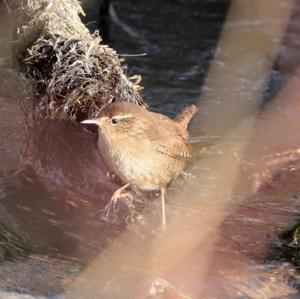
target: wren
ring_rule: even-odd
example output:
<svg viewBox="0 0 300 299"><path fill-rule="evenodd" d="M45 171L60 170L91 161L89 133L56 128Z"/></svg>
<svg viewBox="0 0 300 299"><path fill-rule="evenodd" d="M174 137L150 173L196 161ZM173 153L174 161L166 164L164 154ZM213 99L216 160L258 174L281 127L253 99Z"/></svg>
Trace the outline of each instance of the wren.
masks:
<svg viewBox="0 0 300 299"><path fill-rule="evenodd" d="M82 124L96 124L98 127L98 147L108 167L124 182L125 185L115 191L109 203L109 207L122 197L122 192L130 186L139 190L148 191L159 190L161 198L162 224L164 228L166 224L165 207L165 201L166 187L170 183L181 173L185 166L187 161L192 158L191 148L188 144L188 133L187 128L191 119L197 111L196 105L192 105L186 108L173 120L166 116L158 113L151 112L142 107L132 103L123 102L109 104L102 109L98 118L85 120Z"/></svg>

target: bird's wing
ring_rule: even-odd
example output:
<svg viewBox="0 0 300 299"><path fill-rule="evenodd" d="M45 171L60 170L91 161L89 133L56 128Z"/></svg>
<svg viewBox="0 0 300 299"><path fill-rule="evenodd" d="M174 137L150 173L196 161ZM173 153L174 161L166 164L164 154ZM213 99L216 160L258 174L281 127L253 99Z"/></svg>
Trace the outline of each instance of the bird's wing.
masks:
<svg viewBox="0 0 300 299"><path fill-rule="evenodd" d="M159 144L157 150L161 153L172 157L176 159L184 160L188 160L192 159L192 156L191 151L187 145L181 146L183 145L179 143L172 145L172 149L168 144L168 146L162 145L164 144Z"/></svg>
<svg viewBox="0 0 300 299"><path fill-rule="evenodd" d="M158 152L172 157L176 159L185 160L190 160L192 157L191 150L190 146L186 143L186 139L178 128L173 121L166 117L159 114L159 121L160 127L154 122L151 127L151 133L147 136L151 136L151 140L152 144L156 147Z"/></svg>

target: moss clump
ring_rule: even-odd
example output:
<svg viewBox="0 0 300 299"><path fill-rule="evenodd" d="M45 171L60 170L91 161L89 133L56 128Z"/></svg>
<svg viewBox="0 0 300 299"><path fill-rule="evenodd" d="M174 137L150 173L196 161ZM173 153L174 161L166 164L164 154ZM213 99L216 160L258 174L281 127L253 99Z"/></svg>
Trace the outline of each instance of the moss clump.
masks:
<svg viewBox="0 0 300 299"><path fill-rule="evenodd" d="M300 222L299 222L288 231L282 235L282 245L281 243L280 249L282 252L284 256L284 258L298 266L300 265Z"/></svg>

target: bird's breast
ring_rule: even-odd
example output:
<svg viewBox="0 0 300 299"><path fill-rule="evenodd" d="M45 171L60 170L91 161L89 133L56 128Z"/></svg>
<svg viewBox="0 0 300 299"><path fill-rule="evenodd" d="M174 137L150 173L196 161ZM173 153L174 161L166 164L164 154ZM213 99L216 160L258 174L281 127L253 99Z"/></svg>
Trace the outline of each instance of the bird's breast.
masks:
<svg viewBox="0 0 300 299"><path fill-rule="evenodd" d="M107 165L123 182L131 184L142 190L157 190L166 185L176 177L182 170L185 164L185 162L163 154L154 148L149 144L145 142L138 142L134 145L132 141L130 148L127 144L118 143L120 144L110 144L109 142L100 139L98 142L99 149Z"/></svg>

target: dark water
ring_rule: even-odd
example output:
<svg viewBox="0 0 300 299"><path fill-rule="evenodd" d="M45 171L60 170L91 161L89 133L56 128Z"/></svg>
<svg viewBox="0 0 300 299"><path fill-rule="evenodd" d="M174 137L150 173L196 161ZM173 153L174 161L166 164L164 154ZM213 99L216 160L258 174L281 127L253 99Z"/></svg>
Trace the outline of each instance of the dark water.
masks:
<svg viewBox="0 0 300 299"><path fill-rule="evenodd" d="M100 271L102 279L97 277L97 272L86 280L90 290L96 285L99 290L90 295L77 295L80 298L129 298L130 291L148 286L155 277L144 281L139 285L137 281L155 264L148 256L149 244L155 244L155 235L151 230L159 216L158 201L143 208L153 214L155 218L136 220L136 224L131 223L125 206L120 206L115 216L109 221L102 218L102 209L120 181L107 181L105 168L96 148L96 136L78 125L66 122L46 121L30 132L37 142L32 144L27 142L32 137L25 129L24 103L30 101L30 93L10 63L9 28L10 20L3 17L1 29L0 60L1 73L0 88L0 134L1 140L0 157L1 237L3 264L0 268L1 288L8 290L19 291L36 295L49 295L63 292L74 277L80 276L79 269L93 267L93 259L123 233L125 223L129 223L137 246L122 248L120 254L104 253L104 258L112 254L115 259L107 262L111 269L121 268L121 272L113 272L109 279ZM229 210L216 232L218 239L205 260L211 260L210 268L201 287L199 281L205 243L197 244L184 260L165 276L176 286L197 298L203 298L202 294L216 298L272 298L262 297L260 290L273 288L272 279L278 280L278 288L272 291L280 298L285 298L290 292L287 279L297 277L292 266L283 267L279 260L274 260L271 250L279 241L278 234L286 229L295 220L299 206L299 162L288 151L297 149L300 143L296 112L299 108L296 97L285 101L288 108L280 102L275 108L283 118L275 116L262 117L251 140L255 146L245 148L247 160L239 166L245 169L236 180L234 190L228 200ZM147 56L125 57L128 67L127 74L142 74L144 88L143 95L152 110L161 112L173 117L185 106L191 103L197 103L205 87L204 82L216 51L221 31L225 22L230 3L224 0L152 1L115 1L113 3L113 16L106 42L120 54L130 55L143 53ZM216 199L223 191L222 186L227 168L221 162L237 150L244 136L221 147L210 146L217 141L209 136L200 136L195 129L193 133L196 155L202 161L215 159L215 170L210 163L190 166L191 178L186 179L202 186L192 196L186 190L191 203L182 204L173 192L174 201L169 203L169 214L180 221L182 216L191 220L194 225L183 223L177 227L180 233L192 232L196 235L207 228L196 226L198 220L221 212L218 203L196 210L197 200L205 202L211 192ZM271 102L283 87L293 80L298 64L298 45L295 41L299 36L299 5L296 4L270 77L265 101ZM99 2L89 1L85 5L91 29L97 27ZM273 156L278 150L287 154L282 154L282 168L268 166L268 173L264 173L267 163L274 162ZM261 175L257 180L258 190L245 187L256 172ZM160 275L173 262L158 265ZM175 248L180 245L166 236L165 241ZM185 189L180 181L172 190ZM34 161L28 151L34 152L39 159ZM284 98L289 98L293 92L287 91ZM39 273L32 276L28 275L31 270ZM130 254L122 259L122 251ZM249 30L256 24L249 22ZM254 84L249 93L255 92ZM291 87L297 88L298 81ZM231 70L236 71L233 63ZM197 199L192 199L197 193Z"/></svg>
<svg viewBox="0 0 300 299"><path fill-rule="evenodd" d="M151 5L141 1L113 1L113 8L119 20L112 22L108 43L120 54L133 54L146 53L148 56L138 57L125 57L129 75L138 74L142 75L144 88L143 94L147 103L155 110L162 111L167 114L174 117L182 108L188 104L197 102L203 81L216 47L219 34L229 6L229 1L151 1Z"/></svg>

